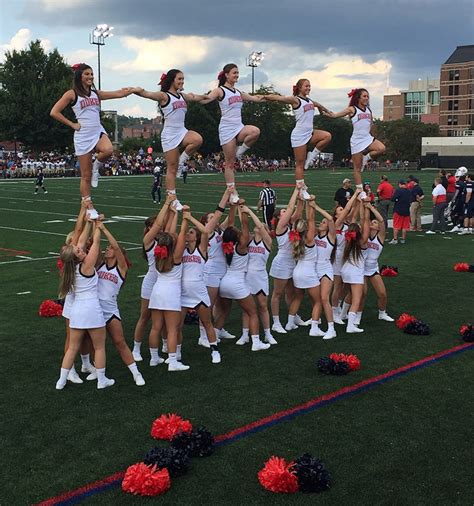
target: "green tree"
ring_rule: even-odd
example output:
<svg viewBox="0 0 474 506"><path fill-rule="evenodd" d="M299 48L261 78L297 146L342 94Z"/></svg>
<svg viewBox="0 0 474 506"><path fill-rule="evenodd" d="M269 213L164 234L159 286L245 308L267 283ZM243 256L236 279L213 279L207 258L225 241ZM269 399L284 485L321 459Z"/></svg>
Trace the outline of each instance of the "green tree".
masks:
<svg viewBox="0 0 474 506"><path fill-rule="evenodd" d="M62 149L72 144L73 133L71 129L52 119L49 114L53 105L71 85L72 72L70 68L56 49L46 55L39 40L37 40L30 43L26 50L7 52L5 56L5 61L0 71L0 133L3 138L21 141L27 146L36 151L55 148ZM64 114L72 118L72 112L66 110Z"/></svg>
<svg viewBox="0 0 474 506"><path fill-rule="evenodd" d="M335 161L339 161L345 158L350 158L351 155L350 150L350 138L352 134L352 127L351 122L341 118L332 119L326 116L316 115L314 121L314 128L327 131L333 136L327 147L323 150L328 153L333 153Z"/></svg>
<svg viewBox="0 0 474 506"><path fill-rule="evenodd" d="M201 154L205 155L217 152L221 150L218 133L218 126L220 119L219 106L215 101L205 105L194 102L189 102L187 111L185 124L188 129L198 132L203 138L203 143L199 151Z"/></svg>

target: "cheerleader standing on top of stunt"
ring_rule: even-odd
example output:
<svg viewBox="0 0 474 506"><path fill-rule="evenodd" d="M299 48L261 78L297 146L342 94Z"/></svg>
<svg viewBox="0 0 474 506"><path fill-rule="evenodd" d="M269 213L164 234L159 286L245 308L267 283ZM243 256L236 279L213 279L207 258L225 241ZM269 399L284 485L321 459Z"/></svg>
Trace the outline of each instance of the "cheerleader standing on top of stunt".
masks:
<svg viewBox="0 0 474 506"><path fill-rule="evenodd" d="M102 310L106 324L106 330L110 336L114 345L119 353L123 361L132 374L136 385L141 386L145 385L145 381L139 371L131 352L126 343L125 339L119 310L117 300L118 295L126 277L129 265L125 250L122 250L119 244L110 232L101 221L97 221L97 226L104 234L108 240L109 244L104 252L103 263L97 268L98 280L98 293L100 306Z"/></svg>
<svg viewBox="0 0 474 506"><path fill-rule="evenodd" d="M354 171L354 180L356 184L356 188L362 189L362 179L361 172L365 164L371 160L381 155L385 152L385 147L383 143L376 139L371 133L373 122L372 112L369 106L369 93L365 88L352 89L348 94L350 98L349 106L341 112L335 113L329 112L325 115L335 118L349 116L351 119L353 127L353 132L350 140L352 159ZM365 198L365 194L361 193L360 199Z"/></svg>
<svg viewBox="0 0 474 506"><path fill-rule="evenodd" d="M254 231L248 246L248 254L249 258L246 276L246 281L250 288L251 295L256 298L258 311L264 330L264 341L272 345L277 344L270 331L270 317L268 309L269 279L267 269L267 263L272 247L272 238L269 233L266 225L262 223L255 213L249 209L249 215L252 219L254 223ZM242 312L242 323L243 329L241 338L235 344L242 345L249 342L249 318L247 312Z"/></svg>
<svg viewBox="0 0 474 506"><path fill-rule="evenodd" d="M183 93L184 83L184 73L177 69L171 69L166 74L162 74L160 81L161 91L151 92L144 90L135 93L140 96L157 101L163 118L164 125L161 134L161 140L167 168L166 177L166 186L168 194L176 194L176 176L180 176L186 162L202 145L203 140L200 134L185 127L185 119L188 102L202 102L205 96L191 93ZM180 201L176 199L173 204L178 211L183 210ZM180 155L180 147L184 148Z"/></svg>
<svg viewBox="0 0 474 506"><path fill-rule="evenodd" d="M68 90L55 104L50 113L53 118L70 127L74 130L74 141L75 153L78 158L81 173L80 192L83 200L90 200L91 187L98 187L99 171L103 163L113 154L113 146L100 121L101 100L106 100L126 97L133 93L141 90L141 88L125 88L115 91L107 91L97 90L94 85L94 75L91 67L84 63L73 65L74 76L72 89ZM70 104L76 117L76 124L63 116L62 111ZM90 214L91 218L97 218L97 213L94 209ZM95 149L96 153L96 159L92 165L92 156Z"/></svg>
<svg viewBox="0 0 474 506"><path fill-rule="evenodd" d="M252 125L244 125L242 121L242 110L243 102L262 102L263 96L259 95L252 95L239 91L235 86L239 78L239 70L236 64L228 63L218 75L219 86L208 94L205 103L218 99L221 112L221 119L219 125L219 137L225 159L225 178L227 186L233 190L230 200L231 204L237 204L240 199L235 188L235 160L241 158L246 151L259 139L260 129ZM237 147L238 142L242 144Z"/></svg>
<svg viewBox="0 0 474 506"><path fill-rule="evenodd" d="M56 384L56 389L61 390L66 384L67 378L86 331L88 332L92 340L95 352L95 363L98 381L97 388L102 389L112 386L115 382L105 376L106 355L105 348L105 340L106 334L104 317L98 300L98 277L95 267L100 249L100 230L94 222L93 242L87 254L80 245L69 245L63 247L60 257L64 265L63 273L60 286L60 297L64 297L70 290L75 294L70 315L70 341L68 349L65 353L61 367L60 377Z"/></svg>
<svg viewBox="0 0 474 506"><path fill-rule="evenodd" d="M315 106L321 113L331 113L326 108L317 102L313 101L309 96L311 89L310 81L306 79L299 79L293 87L293 96L283 96L275 94L265 95L265 100L279 102L291 105L297 123L291 133L291 144L293 148L295 157L295 174L296 184L300 191L300 198L309 199L309 194L306 186L304 182L304 170L309 168L321 151L328 145L331 140L331 134L326 131L313 129ZM315 148L307 154L307 146L308 142Z"/></svg>

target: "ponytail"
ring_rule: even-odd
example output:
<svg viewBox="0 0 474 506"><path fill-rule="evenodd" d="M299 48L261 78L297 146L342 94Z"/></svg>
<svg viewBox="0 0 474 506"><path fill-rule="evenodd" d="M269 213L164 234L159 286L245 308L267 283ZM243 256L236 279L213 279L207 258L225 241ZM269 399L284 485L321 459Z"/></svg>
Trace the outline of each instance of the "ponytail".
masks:
<svg viewBox="0 0 474 506"><path fill-rule="evenodd" d="M162 92L167 92L170 88L176 77L177 73L182 73L180 70L176 69L171 69L165 74L164 72L161 76L159 84Z"/></svg>
<svg viewBox="0 0 474 506"><path fill-rule="evenodd" d="M219 86L223 86L227 80L226 75L227 74L234 68L238 68L236 64L232 63L226 64L219 73L217 77Z"/></svg>
<svg viewBox="0 0 474 506"><path fill-rule="evenodd" d="M63 298L70 292L74 290L75 282L75 274L76 264L77 264L73 245L64 245L60 253L60 258L63 263L63 268L61 272L59 287L59 298Z"/></svg>
<svg viewBox="0 0 474 506"><path fill-rule="evenodd" d="M289 232L289 238L292 245L292 249L293 257L296 260L304 256L305 250L305 246L307 230L307 224L306 220L302 219L298 219L294 225L294 229Z"/></svg>

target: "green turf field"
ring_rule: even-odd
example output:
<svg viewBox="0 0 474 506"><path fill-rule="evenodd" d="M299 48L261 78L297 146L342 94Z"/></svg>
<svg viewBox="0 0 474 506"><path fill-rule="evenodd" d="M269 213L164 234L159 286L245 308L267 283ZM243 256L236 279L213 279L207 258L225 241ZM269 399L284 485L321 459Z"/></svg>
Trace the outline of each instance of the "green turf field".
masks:
<svg viewBox="0 0 474 506"><path fill-rule="evenodd" d="M409 234L406 245L386 246L379 262L399 266L400 276L386 279L389 297L388 313L395 317L406 311L431 324L431 336L408 336L391 323L379 322L373 293L369 297L362 324L364 334L348 335L337 325L338 338L327 342L307 336L308 329L301 329L284 336L275 335L279 344L260 354L226 340L221 343L222 364L212 366L208 350L197 346L198 327L184 327L183 361L192 367L187 373L171 374L162 366L148 367L146 344L141 348L145 359L139 366L147 385L138 389L113 348L108 346L107 372L117 383L109 390L97 391L94 382L68 386L58 393L54 387L59 373L65 334L64 323L61 318L47 319L37 316L40 301L57 296L58 276L55 257L78 212L79 179L46 179L48 194L33 195L34 181L0 181L0 261L1 411L3 415L0 443L2 458L0 504L31 504L106 477L142 459L154 443L149 434L152 421L163 413L176 412L197 425L204 425L217 435L460 344L459 326L474 319L472 299L473 274L453 272L454 262L474 262L474 236ZM166 504L307 504L318 501L324 504L472 504L474 497L472 415L474 408L473 350L466 352L371 389L219 448L213 457L194 461L187 476L175 479L168 494L154 500ZM153 179L149 177L103 178L93 198L97 209L113 222L107 226L128 250L133 263L119 300L127 341L131 344L139 307L141 276L147 271L140 249L144 218L157 212L149 193ZM278 496L261 489L256 473L273 453L291 460L304 452L315 454L326 463L334 479L331 490L318 496L303 495ZM189 175L187 185L178 184L179 200L190 205L195 215L214 209L223 190L222 175ZM361 370L342 377L321 376L316 369L316 359L334 352L355 353L363 361ZM306 179L322 207L332 209L334 192L350 171L309 172ZM142 504L143 499L127 496L117 488L86 500L91 504ZM239 192L251 206L257 203L259 188L241 185ZM239 310L234 309L226 328L236 334L240 333ZM429 201L433 173L417 174ZM289 171L270 175L273 182L292 183L293 177ZM280 204L288 202L291 187L276 188ZM238 174L238 181L262 181L263 174ZM381 173L364 175L376 187ZM307 318L310 309L307 301L301 313ZM427 201L423 213L432 214ZM398 180L401 173L393 173L392 182Z"/></svg>

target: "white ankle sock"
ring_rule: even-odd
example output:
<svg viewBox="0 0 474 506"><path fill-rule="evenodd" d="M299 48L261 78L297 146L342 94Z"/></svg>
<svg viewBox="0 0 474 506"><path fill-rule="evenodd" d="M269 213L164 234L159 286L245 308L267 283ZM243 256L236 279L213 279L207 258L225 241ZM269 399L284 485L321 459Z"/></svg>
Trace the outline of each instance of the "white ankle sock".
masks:
<svg viewBox="0 0 474 506"><path fill-rule="evenodd" d="M242 331L242 337L248 337L249 335L249 329L247 328L243 328Z"/></svg>
<svg viewBox="0 0 474 506"><path fill-rule="evenodd" d="M179 159L179 163L180 165L185 163L190 157L186 152L187 151L183 151L180 156Z"/></svg>
<svg viewBox="0 0 474 506"><path fill-rule="evenodd" d="M100 383L104 381L105 379L105 368L97 368L96 371L97 371L97 375L98 383Z"/></svg>
<svg viewBox="0 0 474 506"><path fill-rule="evenodd" d="M138 353L140 353L141 348L141 344L143 343L135 341L134 342L133 352Z"/></svg>
<svg viewBox="0 0 474 506"><path fill-rule="evenodd" d="M266 328L268 329L264 329L264 333L265 337L268 337L272 335L271 332L270 328Z"/></svg>
<svg viewBox="0 0 474 506"><path fill-rule="evenodd" d="M334 330L334 323L332 322L328 322L328 330Z"/></svg>
<svg viewBox="0 0 474 506"><path fill-rule="evenodd" d="M288 323L290 324L294 324L295 316L296 315L288 315Z"/></svg>
<svg viewBox="0 0 474 506"><path fill-rule="evenodd" d="M133 364L128 365L128 367L133 376L134 377L139 374L138 368L135 362L131 363Z"/></svg>
<svg viewBox="0 0 474 506"><path fill-rule="evenodd" d="M177 354L175 353L169 353L168 358L169 356L169 363L177 362Z"/></svg>
<svg viewBox="0 0 474 506"><path fill-rule="evenodd" d="M281 324L279 316L273 316L273 323L279 325L277 324Z"/></svg>
<svg viewBox="0 0 474 506"><path fill-rule="evenodd" d="M260 341L259 335L252 335L251 338L253 343L256 342Z"/></svg>
<svg viewBox="0 0 474 506"><path fill-rule="evenodd" d="M70 371L70 369L61 368L60 371L60 377L59 381L63 383L65 383L67 380L68 375Z"/></svg>
<svg viewBox="0 0 474 506"><path fill-rule="evenodd" d="M342 317L347 317L348 312L350 308L351 304L345 303L347 302L343 302L341 313L340 313Z"/></svg>
<svg viewBox="0 0 474 506"><path fill-rule="evenodd" d="M207 334L205 328L200 324L199 323L200 338L205 339L207 338Z"/></svg>
<svg viewBox="0 0 474 506"><path fill-rule="evenodd" d="M92 365L90 361L90 354L81 355L82 365L85 367L91 367Z"/></svg>
<svg viewBox="0 0 474 506"><path fill-rule="evenodd" d="M159 353L158 348L149 348L152 361L153 360L159 360Z"/></svg>
<svg viewBox="0 0 474 506"><path fill-rule="evenodd" d="M177 360L180 360L181 358L181 349L182 345L180 344L178 344L176 350L176 354Z"/></svg>

